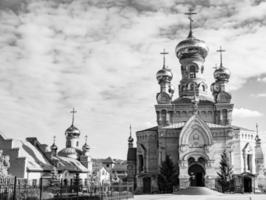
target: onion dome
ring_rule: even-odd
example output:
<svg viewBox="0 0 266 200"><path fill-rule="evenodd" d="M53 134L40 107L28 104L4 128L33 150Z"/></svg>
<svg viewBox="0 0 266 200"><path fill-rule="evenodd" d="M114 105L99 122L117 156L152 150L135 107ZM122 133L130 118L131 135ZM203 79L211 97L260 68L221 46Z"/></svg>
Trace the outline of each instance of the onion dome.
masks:
<svg viewBox="0 0 266 200"><path fill-rule="evenodd" d="M171 81L173 77L173 75L171 71L171 69L164 67L156 73L156 77L159 83L163 80L166 81Z"/></svg>
<svg viewBox="0 0 266 200"><path fill-rule="evenodd" d="M56 144L54 143L53 143L50 148L52 152L53 151L57 151L58 148Z"/></svg>
<svg viewBox="0 0 266 200"><path fill-rule="evenodd" d="M78 128L76 128L73 124L68 128L66 129L65 134L66 136L71 137L79 137L80 136L80 132Z"/></svg>
<svg viewBox="0 0 266 200"><path fill-rule="evenodd" d="M52 152L53 151L57 151L58 148L56 144L55 145L55 141L56 137L54 135L53 139L53 143L50 148Z"/></svg>
<svg viewBox="0 0 266 200"><path fill-rule="evenodd" d="M208 53L208 49L209 50L205 42L196 38L191 35L189 35L186 39L182 41L177 45L175 50L177 58L180 59L186 58L193 57L193 55L199 55L204 59L205 59Z"/></svg>
<svg viewBox="0 0 266 200"><path fill-rule="evenodd" d="M86 143L85 143L82 148L82 149L84 152L88 152L90 150L90 146Z"/></svg>
<svg viewBox="0 0 266 200"><path fill-rule="evenodd" d="M133 137L130 135L128 139L128 142L131 143L134 141Z"/></svg>
<svg viewBox="0 0 266 200"><path fill-rule="evenodd" d="M221 66L215 70L214 73L214 78L219 81L224 81L228 82L230 78L230 76L231 74L229 69L222 66Z"/></svg>

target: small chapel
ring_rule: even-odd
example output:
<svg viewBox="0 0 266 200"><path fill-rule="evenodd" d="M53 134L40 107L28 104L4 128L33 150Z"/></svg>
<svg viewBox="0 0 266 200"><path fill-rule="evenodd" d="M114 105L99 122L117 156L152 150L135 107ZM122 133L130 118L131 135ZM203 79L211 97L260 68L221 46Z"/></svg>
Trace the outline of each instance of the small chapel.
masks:
<svg viewBox="0 0 266 200"><path fill-rule="evenodd" d="M166 52L162 52L163 56L163 63L162 68L156 73L156 78L160 87L160 91L156 95L157 104L155 106L157 122L157 126L142 130L136 132L137 146L133 147L133 139L131 135L128 140L128 152L127 156L128 166L128 179L134 182L136 186L136 191L142 193L152 193L158 191L158 175L160 171L161 164L165 159L167 155L179 169L179 189L184 189L193 186L200 186L215 189L220 165L221 155L225 150L233 171L234 188L236 192L253 192L258 189L261 180L265 180L264 171L264 157L258 132L258 126L256 131L241 127L232 124L232 113L234 106L232 101L232 96L228 90L228 84L230 80L230 70L224 66L222 55L224 50L220 47L217 51L220 55L220 65L213 71L214 81L209 88L204 78L204 62L208 54L209 49L205 42L195 37L192 28L192 18L193 12L188 12L187 14L190 21L190 29L187 37L178 43L175 49L175 54L180 64L181 78L178 87L178 98L173 98L174 92L174 88L171 82L173 75L170 68L166 66L165 58ZM210 87L211 94L207 93Z"/></svg>

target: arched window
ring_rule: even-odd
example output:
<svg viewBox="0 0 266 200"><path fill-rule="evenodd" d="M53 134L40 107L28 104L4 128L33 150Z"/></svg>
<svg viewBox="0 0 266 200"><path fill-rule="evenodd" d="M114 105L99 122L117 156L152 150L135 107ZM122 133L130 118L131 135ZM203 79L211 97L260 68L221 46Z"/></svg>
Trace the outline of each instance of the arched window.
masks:
<svg viewBox="0 0 266 200"><path fill-rule="evenodd" d="M196 67L193 65L191 65L190 68L189 72L190 70L190 78L196 78Z"/></svg>
<svg viewBox="0 0 266 200"><path fill-rule="evenodd" d="M166 122L166 110L162 110L161 112L161 116L162 122L164 125Z"/></svg>
<svg viewBox="0 0 266 200"><path fill-rule="evenodd" d="M138 157L139 157L138 161L139 159L139 172L145 171L144 170L143 159L143 155L139 155Z"/></svg>
<svg viewBox="0 0 266 200"><path fill-rule="evenodd" d="M227 110L225 109L223 109L222 112L222 116L224 124L227 124L228 118L227 114Z"/></svg>
<svg viewBox="0 0 266 200"><path fill-rule="evenodd" d="M204 85L200 86L202 87L202 91L205 91L205 86Z"/></svg>

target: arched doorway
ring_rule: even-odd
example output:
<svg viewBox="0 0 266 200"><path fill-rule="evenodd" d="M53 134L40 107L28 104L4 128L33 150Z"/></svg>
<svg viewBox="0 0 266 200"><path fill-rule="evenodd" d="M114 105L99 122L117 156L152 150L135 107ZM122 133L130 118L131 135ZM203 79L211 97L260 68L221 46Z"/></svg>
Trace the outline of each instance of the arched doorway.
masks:
<svg viewBox="0 0 266 200"><path fill-rule="evenodd" d="M205 171L204 167L203 167L199 164L194 164L190 166L188 170L188 174L190 175L190 186L205 186L205 181L204 177L205 175Z"/></svg>
<svg viewBox="0 0 266 200"><path fill-rule="evenodd" d="M250 177L246 176L244 176L244 192L250 193L251 191L252 193L252 179Z"/></svg>

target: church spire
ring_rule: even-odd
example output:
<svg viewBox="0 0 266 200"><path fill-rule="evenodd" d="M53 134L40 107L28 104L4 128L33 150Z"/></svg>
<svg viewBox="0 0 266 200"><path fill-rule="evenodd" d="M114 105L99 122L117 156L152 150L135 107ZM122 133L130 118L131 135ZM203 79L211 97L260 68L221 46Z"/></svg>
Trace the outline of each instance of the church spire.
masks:
<svg viewBox="0 0 266 200"><path fill-rule="evenodd" d="M156 78L160 87L160 92L156 94L158 95L156 97L157 101L159 104L170 103L174 92L174 89L172 85L171 86L171 81L173 77L173 75L171 71L172 70L167 67L166 68L165 59L166 61L165 57L169 53L164 50L159 54L163 55L163 66L156 74Z"/></svg>
<svg viewBox="0 0 266 200"><path fill-rule="evenodd" d="M56 156L58 147L57 146L55 143L56 139L56 136L53 136L53 143L50 148L51 150L52 156Z"/></svg>
<svg viewBox="0 0 266 200"><path fill-rule="evenodd" d="M260 144L261 140L259 137L259 132L258 123L256 123L256 135L255 139L256 143Z"/></svg>
<svg viewBox="0 0 266 200"><path fill-rule="evenodd" d="M223 66L222 59L222 53L226 51L223 49L222 49L221 45L220 48L217 50L215 51L220 53L220 68L224 67Z"/></svg>
<svg viewBox="0 0 266 200"><path fill-rule="evenodd" d="M159 54L163 55L163 69L167 68L166 67L165 62L165 56L169 54L169 53L165 51L165 49L162 50L164 51Z"/></svg>
<svg viewBox="0 0 266 200"><path fill-rule="evenodd" d="M72 111L69 112L72 113L72 125L74 125L75 116L75 112L76 114L77 112L75 109L74 107Z"/></svg>
<svg viewBox="0 0 266 200"><path fill-rule="evenodd" d="M130 135L128 139L128 148L133 148L133 144L134 140L132 136L132 130L131 123L129 127L130 131Z"/></svg>
<svg viewBox="0 0 266 200"><path fill-rule="evenodd" d="M185 13L185 15L187 15L190 22L189 27L189 33L188 38L192 38L193 36L192 27L192 23L193 21L192 16L197 14L195 11L194 13L192 8L189 8L188 12Z"/></svg>

